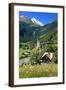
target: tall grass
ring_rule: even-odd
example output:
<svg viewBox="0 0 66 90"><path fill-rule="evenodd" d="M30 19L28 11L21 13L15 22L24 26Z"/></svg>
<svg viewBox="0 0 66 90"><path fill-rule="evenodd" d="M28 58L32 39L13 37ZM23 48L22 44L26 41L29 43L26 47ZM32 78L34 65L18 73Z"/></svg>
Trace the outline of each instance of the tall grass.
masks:
<svg viewBox="0 0 66 90"><path fill-rule="evenodd" d="M20 67L19 68L19 78L26 78L39 77L53 77L58 75L58 65L56 64L44 64L42 65L24 65Z"/></svg>

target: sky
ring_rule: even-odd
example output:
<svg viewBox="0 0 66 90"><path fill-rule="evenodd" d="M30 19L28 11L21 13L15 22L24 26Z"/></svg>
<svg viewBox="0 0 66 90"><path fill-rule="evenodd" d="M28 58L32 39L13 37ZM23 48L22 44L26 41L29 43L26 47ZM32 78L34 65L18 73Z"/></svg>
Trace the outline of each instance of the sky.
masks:
<svg viewBox="0 0 66 90"><path fill-rule="evenodd" d="M19 14L19 16L23 16L21 15L26 16L31 19L34 17L35 18L44 24L44 25L52 22L53 21L58 19L58 14L57 13L53 13L43 12L32 12L20 11Z"/></svg>

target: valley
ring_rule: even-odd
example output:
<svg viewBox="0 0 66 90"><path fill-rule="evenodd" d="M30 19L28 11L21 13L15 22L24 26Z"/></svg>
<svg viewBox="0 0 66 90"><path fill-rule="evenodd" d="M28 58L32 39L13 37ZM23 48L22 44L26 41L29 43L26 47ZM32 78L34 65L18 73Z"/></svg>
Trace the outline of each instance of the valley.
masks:
<svg viewBox="0 0 66 90"><path fill-rule="evenodd" d="M22 74L21 76L22 71L20 71L24 69L24 74L25 75L27 75L27 76L24 76L25 79L25 77L27 78L32 76L29 75L29 71L28 74L28 75L26 73L25 74L26 70L28 71L26 68L30 69L29 68L31 67L35 69L31 69L34 71L30 73L32 73L34 72L37 67L37 70L42 67L44 69L44 67L49 69L48 66L50 65L51 72L49 72L49 75L47 71L48 76L58 76L57 75L57 68L56 66L58 65L58 59L57 55L58 47L58 40L57 42L58 38L58 23L57 25L58 21L56 20L54 21L45 25L41 25L40 23L40 25L36 23L37 20L34 21L34 20L35 19L31 20L27 17L23 16L24 17L20 17L19 26L19 64L20 70L19 77L22 78L23 78ZM53 53L53 57L51 61L52 62L47 63L47 66L45 65L43 61L40 63L42 55L46 52ZM55 75L53 70L55 69L51 69L53 66L54 64L54 68L56 67L56 73ZM43 70L43 74L45 71L45 70ZM52 75L51 74L52 70L53 71ZM36 73L35 71L34 75ZM36 74L35 77L37 77ZM38 72L40 72L39 70ZM46 77L46 75L44 76Z"/></svg>

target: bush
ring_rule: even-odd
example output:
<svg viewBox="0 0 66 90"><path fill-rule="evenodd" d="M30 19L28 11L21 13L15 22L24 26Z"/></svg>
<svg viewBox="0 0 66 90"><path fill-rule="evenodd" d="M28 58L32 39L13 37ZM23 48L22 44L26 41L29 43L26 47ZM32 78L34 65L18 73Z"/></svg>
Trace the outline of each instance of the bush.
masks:
<svg viewBox="0 0 66 90"><path fill-rule="evenodd" d="M35 64L39 63L41 56L41 49L37 49L36 48L32 49L32 50L30 58L30 62L32 65Z"/></svg>
<svg viewBox="0 0 66 90"><path fill-rule="evenodd" d="M57 46L53 44L49 44L45 46L45 51L48 52L53 52L57 51Z"/></svg>
<svg viewBox="0 0 66 90"><path fill-rule="evenodd" d="M53 63L58 63L58 53L57 50L54 54L54 56L52 60Z"/></svg>

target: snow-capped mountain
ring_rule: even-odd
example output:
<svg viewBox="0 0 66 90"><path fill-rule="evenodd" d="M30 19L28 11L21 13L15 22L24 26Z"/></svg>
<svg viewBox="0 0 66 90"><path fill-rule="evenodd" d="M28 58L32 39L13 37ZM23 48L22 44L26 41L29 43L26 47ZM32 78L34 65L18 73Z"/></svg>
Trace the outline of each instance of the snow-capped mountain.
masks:
<svg viewBox="0 0 66 90"><path fill-rule="evenodd" d="M43 26L44 24L33 17L31 20L32 22L38 25Z"/></svg>

